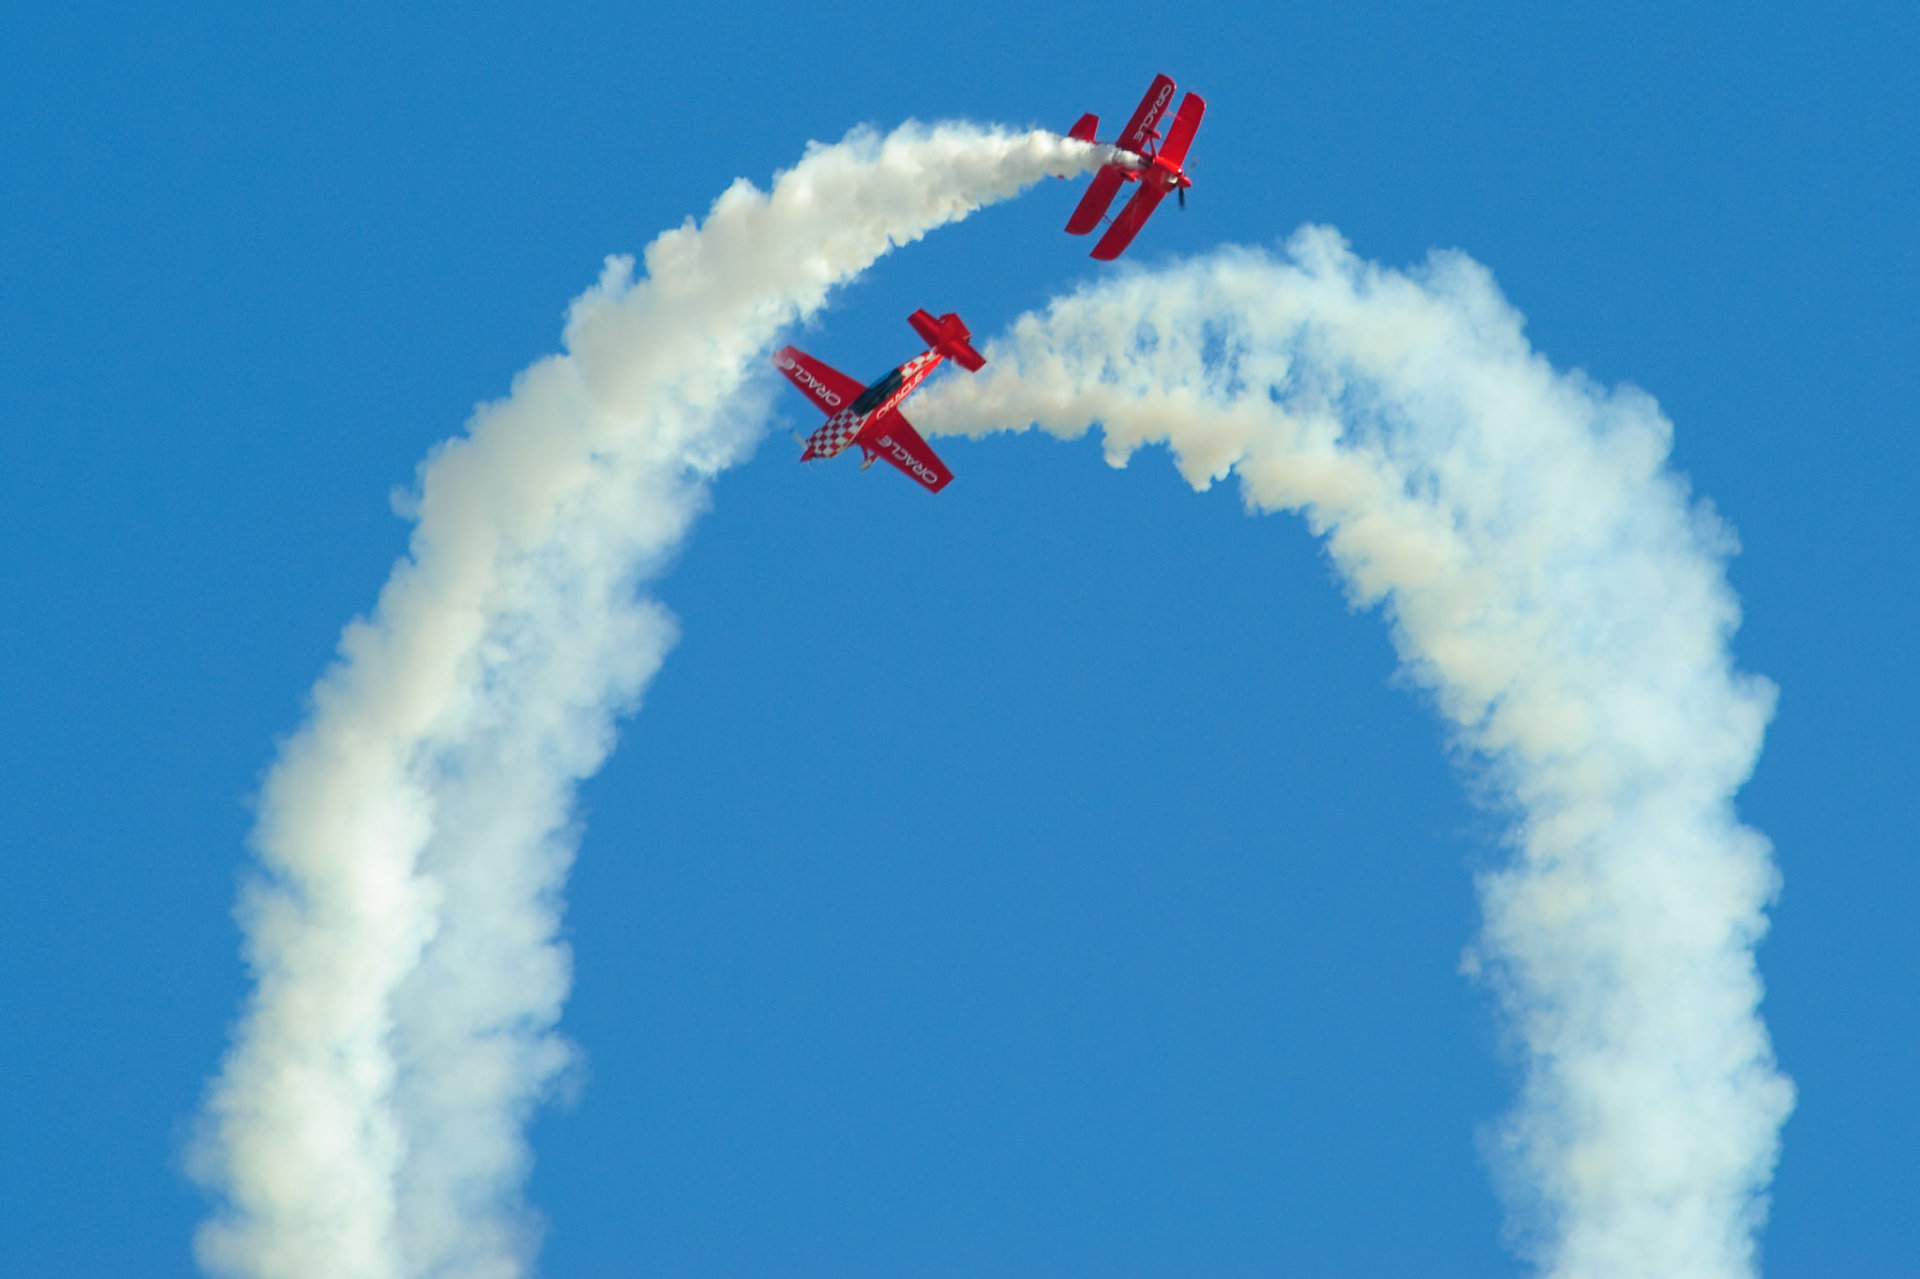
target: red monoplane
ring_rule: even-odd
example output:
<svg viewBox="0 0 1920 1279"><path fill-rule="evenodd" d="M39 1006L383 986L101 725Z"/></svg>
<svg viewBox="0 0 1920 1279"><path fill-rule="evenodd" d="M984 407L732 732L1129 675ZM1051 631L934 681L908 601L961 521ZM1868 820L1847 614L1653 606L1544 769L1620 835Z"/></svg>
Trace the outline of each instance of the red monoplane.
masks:
<svg viewBox="0 0 1920 1279"><path fill-rule="evenodd" d="M970 371L978 370L986 360L970 344L970 332L954 312L936 318L924 310L916 310L908 320L929 346L926 351L865 386L790 345L773 355L773 363L828 416L827 422L807 438L800 461L834 457L856 443L865 454L861 470L878 458L883 458L935 493L949 483L952 474L898 410L900 403L947 357Z"/></svg>
<svg viewBox="0 0 1920 1279"><path fill-rule="evenodd" d="M1139 181L1140 187L1092 250L1094 259L1112 260L1125 249L1166 194L1175 190L1184 209L1184 191L1192 185L1182 165L1206 107L1203 98L1189 91L1182 100L1163 143L1158 126L1174 96L1175 84L1171 77L1158 74L1119 139L1113 145L1132 158L1105 165L1096 174L1067 225L1069 234L1087 234L1099 224L1124 182ZM1082 116L1068 136L1093 143L1099 117L1090 113Z"/></svg>

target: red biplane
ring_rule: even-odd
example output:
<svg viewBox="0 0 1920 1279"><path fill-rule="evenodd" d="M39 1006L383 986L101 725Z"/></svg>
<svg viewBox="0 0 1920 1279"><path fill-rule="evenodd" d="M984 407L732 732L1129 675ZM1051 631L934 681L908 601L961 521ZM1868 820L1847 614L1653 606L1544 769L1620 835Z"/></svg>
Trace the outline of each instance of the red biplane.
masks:
<svg viewBox="0 0 1920 1279"><path fill-rule="evenodd" d="M1100 223L1124 182L1137 181L1141 185L1092 250L1091 256L1102 261L1118 257L1167 193L1175 190L1184 209L1186 191L1192 184L1182 165L1206 107L1203 98L1189 91L1182 100L1163 143L1158 126L1174 96L1175 82L1163 73L1156 77L1122 134L1113 145L1133 158L1133 163L1118 162L1105 165L1097 173L1065 228L1072 235L1088 234ZM1099 117L1090 113L1082 116L1068 136L1093 143Z"/></svg>
<svg viewBox="0 0 1920 1279"><path fill-rule="evenodd" d="M947 357L970 371L977 371L986 361L970 344L970 332L955 313L936 318L924 310L916 310L908 320L929 346L926 351L865 386L790 345L773 355L773 363L829 417L806 441L800 461L834 457L856 443L865 454L862 470L881 457L935 493L950 481L952 474L900 412L897 406Z"/></svg>

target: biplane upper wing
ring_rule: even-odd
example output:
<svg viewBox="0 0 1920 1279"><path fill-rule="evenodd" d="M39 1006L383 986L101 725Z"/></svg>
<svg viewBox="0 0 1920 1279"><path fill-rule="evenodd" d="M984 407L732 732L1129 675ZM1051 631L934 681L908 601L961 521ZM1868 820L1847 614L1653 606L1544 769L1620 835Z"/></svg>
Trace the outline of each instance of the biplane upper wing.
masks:
<svg viewBox="0 0 1920 1279"><path fill-rule="evenodd" d="M1175 89L1175 83L1171 77L1163 73L1156 76L1125 129L1117 140L1115 145L1137 154L1142 153L1153 136L1156 125L1170 103Z"/></svg>
<svg viewBox="0 0 1920 1279"><path fill-rule="evenodd" d="M865 389L862 384L792 346L785 346L772 357L773 364L812 399L824 413L830 416L851 404Z"/></svg>
<svg viewBox="0 0 1920 1279"><path fill-rule="evenodd" d="M933 492L939 492L952 478L950 471L902 414L893 409L865 425L856 442L878 455Z"/></svg>
<svg viewBox="0 0 1920 1279"><path fill-rule="evenodd" d="M1166 194L1166 188L1142 182L1139 189L1128 202L1093 249L1090 256L1099 260L1112 260L1125 250L1145 222Z"/></svg>

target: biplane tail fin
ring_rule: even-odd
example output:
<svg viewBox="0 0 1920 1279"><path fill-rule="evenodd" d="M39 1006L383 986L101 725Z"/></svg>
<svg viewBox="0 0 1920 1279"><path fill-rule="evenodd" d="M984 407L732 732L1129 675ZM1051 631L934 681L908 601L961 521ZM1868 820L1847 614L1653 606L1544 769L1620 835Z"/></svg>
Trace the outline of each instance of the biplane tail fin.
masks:
<svg viewBox="0 0 1920 1279"><path fill-rule="evenodd" d="M1066 135L1070 138L1089 143L1095 143L1099 117L1096 113L1083 114Z"/></svg>

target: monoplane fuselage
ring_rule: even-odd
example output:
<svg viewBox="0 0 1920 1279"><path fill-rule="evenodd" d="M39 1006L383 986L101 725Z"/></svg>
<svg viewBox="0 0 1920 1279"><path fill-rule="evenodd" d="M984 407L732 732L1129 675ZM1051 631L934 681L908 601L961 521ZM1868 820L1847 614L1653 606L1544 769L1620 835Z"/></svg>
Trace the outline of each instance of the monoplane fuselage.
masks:
<svg viewBox="0 0 1920 1279"><path fill-rule="evenodd" d="M833 458L857 443L865 455L862 469L882 457L933 492L939 491L952 478L950 472L898 409L900 405L944 359L951 358L970 370L977 370L985 361L970 344L970 333L955 313L936 318L921 309L908 318L929 346L927 350L864 386L791 345L774 354L773 364L812 399L829 418L806 439L800 461Z"/></svg>

